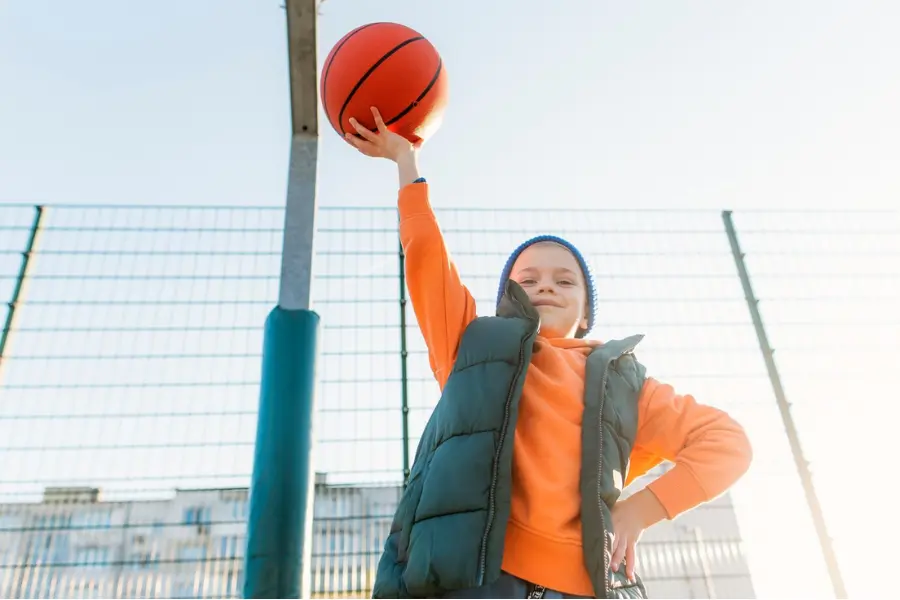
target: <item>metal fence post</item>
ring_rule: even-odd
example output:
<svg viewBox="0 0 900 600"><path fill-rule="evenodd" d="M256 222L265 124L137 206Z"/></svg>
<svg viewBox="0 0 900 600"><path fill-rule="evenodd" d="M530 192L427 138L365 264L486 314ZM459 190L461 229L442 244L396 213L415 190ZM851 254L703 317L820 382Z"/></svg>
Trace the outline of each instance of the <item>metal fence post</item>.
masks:
<svg viewBox="0 0 900 600"><path fill-rule="evenodd" d="M410 474L409 429L408 380L408 364L407 331L406 323L407 307L405 272L405 258L402 244L398 244L399 248L398 254L399 258L399 303L400 307L401 385L401 406L403 457L403 485L405 486Z"/></svg>
<svg viewBox="0 0 900 600"><path fill-rule="evenodd" d="M34 263L34 254L37 248L44 212L44 207L39 205L35 207L35 215L27 242L22 254L22 259L14 288L9 303L3 328L0 332L0 382L2 382L6 352L15 324L16 319L19 314L18 308L23 301L30 272Z"/></svg>
<svg viewBox="0 0 900 600"><path fill-rule="evenodd" d="M707 554L707 550L703 536L701 527L693 527L692 530L697 547L698 555L701 566L706 592L707 599L713 599L717 598L714 581Z"/></svg>
<svg viewBox="0 0 900 600"><path fill-rule="evenodd" d="M317 114L318 107L316 37L317 0L287 0L285 4L288 39L292 132L278 305L269 314L265 326L258 420L250 495L243 593L245 598L310 598L310 564L313 502L314 498L313 433L315 379L319 316L309 308L316 209L316 178L318 143Z"/></svg>
<svg viewBox="0 0 900 600"><path fill-rule="evenodd" d="M722 211L722 217L735 263L769 377L785 429L795 463L810 511L836 598L843 599L848 597L831 539L828 533L822 509L816 494L808 464L804 457L798 434L774 358L774 351L770 346L758 306L759 302L754 293L734 225L731 211Z"/></svg>

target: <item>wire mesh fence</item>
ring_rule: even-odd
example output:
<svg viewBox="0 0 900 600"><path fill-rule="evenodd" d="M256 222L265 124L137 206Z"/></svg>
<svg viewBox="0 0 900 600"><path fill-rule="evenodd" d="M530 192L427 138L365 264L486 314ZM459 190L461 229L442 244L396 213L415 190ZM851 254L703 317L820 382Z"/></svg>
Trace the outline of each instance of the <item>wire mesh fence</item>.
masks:
<svg viewBox="0 0 900 600"><path fill-rule="evenodd" d="M283 211L275 208L163 208L51 207L43 213L34 251L23 256L35 227L34 207L1 207L0 212L0 297L11 298L0 372L0 597L240 597L247 491L251 473L264 319L276 300ZM510 250L532 233L559 233L581 247L598 275L600 304L593 336L603 339L646 333L638 354L654 376L736 415L754 441L755 466L730 495L646 534L641 546L645 580L652 594L673 597L745 597L756 589L829 594L822 562L719 212L447 209L438 212L449 247L483 314L490 314L501 268ZM318 443L312 581L317 596L367 596L410 456L438 395L412 309L405 305L394 208L323 208L319 224L313 300L323 322L316 419ZM736 213L734 218L754 288L828 517L841 513L846 460L831 433L847 425L846 398L854 397L860 426L878 390L871 373L900 355L897 307L900 241L897 213ZM836 526L840 559L852 565L856 532Z"/></svg>
<svg viewBox="0 0 900 600"><path fill-rule="evenodd" d="M813 213L749 213L736 216L741 242L791 410L842 569L850 597L875 593L874 584L859 580L855 574L865 571L889 571L895 568L892 553L860 549L877 548L893 539L889 523L895 509L885 495L868 489L884 478L882 457L891 455L897 411L883 388L900 354L900 211L865 212L841 211ZM774 423L756 431L757 472L740 497L747 510L761 510L780 518L757 530L747 529L746 539L760 544L779 530L790 533L782 547L811 582L823 582L822 595L831 593L807 512L795 513L784 510L784 503L805 507L782 429ZM770 406L771 392L758 397L764 406ZM852 449L859 444L863 448L858 454ZM857 489L848 494L848 483Z"/></svg>

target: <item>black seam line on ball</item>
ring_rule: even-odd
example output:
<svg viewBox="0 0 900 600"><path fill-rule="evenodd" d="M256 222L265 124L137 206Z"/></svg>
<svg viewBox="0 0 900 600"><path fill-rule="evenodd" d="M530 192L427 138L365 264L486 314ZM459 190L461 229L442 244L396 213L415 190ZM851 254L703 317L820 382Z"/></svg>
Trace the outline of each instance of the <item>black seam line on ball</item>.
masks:
<svg viewBox="0 0 900 600"><path fill-rule="evenodd" d="M343 119L344 112L355 94L371 74L390 57L401 49L414 42L424 40L424 36L418 36L407 40L399 44L384 55L373 65L368 70L360 79L348 95L343 105L339 114L338 122L341 129L341 134L345 134Z"/></svg>
<svg viewBox="0 0 900 600"><path fill-rule="evenodd" d="M371 23L360 27L351 33L335 48L330 61L325 67L325 71L323 74L322 84L323 94L322 102L326 118L330 121L330 116L328 111L327 98L327 82L331 67L332 66L340 51L346 43L356 35L369 27L384 23Z"/></svg>
<svg viewBox="0 0 900 600"><path fill-rule="evenodd" d="M391 125L407 114L421 102L434 86L436 83L442 71L442 60L439 58L439 63L435 74L432 79L424 90L415 101L414 101L402 111L392 119L386 122L386 125Z"/></svg>

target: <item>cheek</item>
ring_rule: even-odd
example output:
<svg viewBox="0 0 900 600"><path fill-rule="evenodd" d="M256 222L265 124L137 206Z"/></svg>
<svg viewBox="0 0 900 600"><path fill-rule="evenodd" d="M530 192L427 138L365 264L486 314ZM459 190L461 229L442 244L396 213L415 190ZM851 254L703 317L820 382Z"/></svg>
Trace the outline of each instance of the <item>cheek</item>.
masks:
<svg viewBox="0 0 900 600"><path fill-rule="evenodd" d="M585 292L582 290L573 290L567 295L572 306L577 307L579 310L584 311L587 305L585 297Z"/></svg>

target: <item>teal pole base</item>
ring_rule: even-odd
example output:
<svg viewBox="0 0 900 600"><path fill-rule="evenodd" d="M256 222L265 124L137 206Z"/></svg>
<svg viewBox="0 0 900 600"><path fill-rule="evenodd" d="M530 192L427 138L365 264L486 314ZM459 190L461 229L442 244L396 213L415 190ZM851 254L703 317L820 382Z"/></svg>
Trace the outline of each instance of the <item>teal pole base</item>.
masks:
<svg viewBox="0 0 900 600"><path fill-rule="evenodd" d="M313 511L314 469L312 462L315 369L318 341L319 315L309 310L286 310L276 306L270 313L265 324L259 409L252 478L250 492L243 593L243 598L309 598L308 574Z"/></svg>

